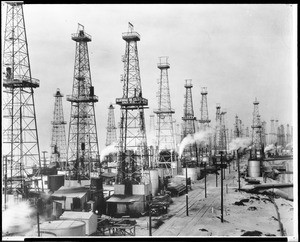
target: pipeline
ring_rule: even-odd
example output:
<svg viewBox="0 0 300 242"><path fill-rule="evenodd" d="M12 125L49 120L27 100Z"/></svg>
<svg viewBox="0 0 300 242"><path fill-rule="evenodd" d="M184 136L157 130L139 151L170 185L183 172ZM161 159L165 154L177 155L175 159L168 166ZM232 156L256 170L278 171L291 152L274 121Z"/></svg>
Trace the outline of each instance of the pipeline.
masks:
<svg viewBox="0 0 300 242"><path fill-rule="evenodd" d="M268 196L270 200L273 204L275 208L277 214L278 224L279 222L279 227L281 235L282 236L286 236L286 233L283 227L283 225L281 221L280 216L278 209L278 207L275 201L274 196L270 195L268 195Z"/></svg>

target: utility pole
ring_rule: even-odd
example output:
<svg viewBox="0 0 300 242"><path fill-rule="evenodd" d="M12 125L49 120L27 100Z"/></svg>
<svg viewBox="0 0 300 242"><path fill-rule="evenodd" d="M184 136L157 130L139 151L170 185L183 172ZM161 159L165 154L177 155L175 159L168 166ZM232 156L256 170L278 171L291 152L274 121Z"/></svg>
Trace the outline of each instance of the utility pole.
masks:
<svg viewBox="0 0 300 242"><path fill-rule="evenodd" d="M186 164L185 169L186 173L185 171L186 175L186 216L189 216L188 205L188 181L187 170L187 166Z"/></svg>
<svg viewBox="0 0 300 242"><path fill-rule="evenodd" d="M205 178L205 198L207 198L207 172L206 168L207 164L205 162L204 166Z"/></svg>
<svg viewBox="0 0 300 242"><path fill-rule="evenodd" d="M238 170L238 189L240 192L240 157L239 152L238 152L240 148L236 151L237 156L237 160Z"/></svg>
<svg viewBox="0 0 300 242"><path fill-rule="evenodd" d="M23 8L23 2L7 2L6 22L4 34L3 59L3 97L2 95L3 118L2 122L3 128L2 134L3 140L2 152L11 160L11 176L9 180L12 188L14 186L17 191L25 197L27 196L25 181L32 181L32 177L37 177L38 181L42 179L40 154L38 134L36 114L35 110L34 89L39 87L40 81L32 77L30 64L27 38L25 24ZM31 169L34 167L38 169Z"/></svg>
<svg viewBox="0 0 300 242"><path fill-rule="evenodd" d="M221 221L223 224L223 151L220 152L221 156Z"/></svg>

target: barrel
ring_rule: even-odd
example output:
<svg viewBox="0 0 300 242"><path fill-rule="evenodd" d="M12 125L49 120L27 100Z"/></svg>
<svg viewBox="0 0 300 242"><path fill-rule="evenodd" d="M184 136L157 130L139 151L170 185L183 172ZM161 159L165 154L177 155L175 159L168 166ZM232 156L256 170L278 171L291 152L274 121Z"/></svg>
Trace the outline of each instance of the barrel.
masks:
<svg viewBox="0 0 300 242"><path fill-rule="evenodd" d="M152 190L152 195L156 196L159 188L159 186L158 171L156 170L150 170L150 178Z"/></svg>
<svg viewBox="0 0 300 242"><path fill-rule="evenodd" d="M258 160L249 160L248 163L248 176L251 177L259 177L261 176L260 161Z"/></svg>
<svg viewBox="0 0 300 242"><path fill-rule="evenodd" d="M192 179L190 180L192 181L196 181L197 179L197 169L195 168L183 168L183 175L186 176L186 169L187 171L187 177Z"/></svg>

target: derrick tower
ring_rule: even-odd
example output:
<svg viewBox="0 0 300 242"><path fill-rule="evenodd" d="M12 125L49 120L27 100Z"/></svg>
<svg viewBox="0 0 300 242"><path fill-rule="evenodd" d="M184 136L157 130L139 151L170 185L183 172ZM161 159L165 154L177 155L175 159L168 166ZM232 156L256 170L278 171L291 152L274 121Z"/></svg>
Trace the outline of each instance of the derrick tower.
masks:
<svg viewBox="0 0 300 242"><path fill-rule="evenodd" d="M234 137L235 139L239 137L240 137L240 128L238 116L236 114L235 118L234 129Z"/></svg>
<svg viewBox="0 0 300 242"><path fill-rule="evenodd" d="M207 130L208 127L211 120L209 120L208 110L207 97L208 92L207 91L207 87L202 87L201 92L201 100L200 117L200 121L199 119L200 126L200 130Z"/></svg>
<svg viewBox="0 0 300 242"><path fill-rule="evenodd" d="M122 33L122 39L126 42L125 55L123 59L124 65L124 74L122 75L123 87L123 94L122 98L116 98L116 104L120 105L121 109L120 134L119 141L119 165L118 169L117 182L125 185L125 194L132 194L132 184L138 184L141 180L141 171L144 169L149 167L149 163L147 146L144 110L148 104L148 100L142 97L142 88L140 74L139 62L137 45L137 41L140 41L140 35L134 31L133 25L129 22L128 32Z"/></svg>
<svg viewBox="0 0 300 242"><path fill-rule="evenodd" d="M275 120L275 130L274 134L275 140L275 145L277 143L278 145L279 139L279 135L278 131L279 127L279 120Z"/></svg>
<svg viewBox="0 0 300 242"><path fill-rule="evenodd" d="M266 121L262 121L261 123L262 127L262 131L261 129L262 135L262 143L264 146L264 148L267 144L267 140L266 125Z"/></svg>
<svg viewBox="0 0 300 242"><path fill-rule="evenodd" d="M22 2L7 2L6 22L4 36L3 59L2 65L3 71L3 131L3 142L2 153L7 162L6 170L10 166L10 170L7 175L8 179L6 188L8 192L15 189L20 194L27 197L31 182L33 178L37 179L41 179L40 171L41 165L40 154L34 96L34 89L39 87L39 80L32 78L31 69L29 59L29 55Z"/></svg>
<svg viewBox="0 0 300 242"><path fill-rule="evenodd" d="M157 66L160 71L159 88L157 97L158 99L158 109L153 111L157 115L156 136L156 163L158 167L166 168L166 175L172 175L172 171L171 166L175 159L175 140L173 122L173 117L172 115L176 112L171 107L170 92L169 88L168 71L170 65L168 62L168 57L160 57Z"/></svg>
<svg viewBox="0 0 300 242"><path fill-rule="evenodd" d="M150 125L149 130L150 128L149 132L155 132L155 125L154 116L155 118L154 114L150 114Z"/></svg>
<svg viewBox="0 0 300 242"><path fill-rule="evenodd" d="M222 111L220 115L220 119L221 131L220 130L221 137L220 139L221 141L219 145L221 150L223 150L225 152L227 151L228 141L228 136L226 126L225 118L225 114L227 113L226 111Z"/></svg>
<svg viewBox="0 0 300 242"><path fill-rule="evenodd" d="M55 98L54 111L53 121L51 122L52 126L51 150L50 163L55 163L59 167L64 170L65 170L66 160L66 140L65 127L66 123L64 120L63 110L62 99L63 95L61 94L60 89L57 89L56 93L54 95Z"/></svg>
<svg viewBox="0 0 300 242"><path fill-rule="evenodd" d="M245 131L245 135L246 137L250 137L249 127L246 127Z"/></svg>
<svg viewBox="0 0 300 242"><path fill-rule="evenodd" d="M72 34L71 39L76 42L76 49L72 93L72 95L67 95L67 101L71 102L71 110L69 126L67 158L70 174L70 179L79 180L85 180L90 178L90 172L95 171L99 165L99 152L95 114L94 105L98 101L98 97L94 95L94 88L92 84L88 51L88 47L87 43L91 41L91 36L84 31L84 25L78 24L77 33Z"/></svg>
<svg viewBox="0 0 300 242"><path fill-rule="evenodd" d="M184 86L186 89L186 93L184 97L185 98L184 107L184 116L182 117L183 123L183 138L189 135L193 136L196 131L195 126L195 122L196 118L194 115L193 103L192 98L192 87L193 87L191 79L187 79ZM182 155L186 160L187 163L189 161L187 160L193 161L197 159L197 148L196 144L190 144L185 147L185 148Z"/></svg>
<svg viewBox="0 0 300 242"><path fill-rule="evenodd" d="M280 145L284 147L286 145L285 138L285 134L284 125L280 125L278 129L279 129L279 136L278 145Z"/></svg>
<svg viewBox="0 0 300 242"><path fill-rule="evenodd" d="M292 142L291 137L290 125L288 123L286 126L286 143L288 144Z"/></svg>
<svg viewBox="0 0 300 242"><path fill-rule="evenodd" d="M110 104L109 108L107 126L106 142L105 145L108 146L114 143L115 142L117 142L116 128L115 123L114 108L112 104Z"/></svg>
<svg viewBox="0 0 300 242"><path fill-rule="evenodd" d="M270 144L274 144L276 142L275 139L276 141L276 136L274 123L274 119L269 120L271 121L270 128L269 138L269 142Z"/></svg>
<svg viewBox="0 0 300 242"><path fill-rule="evenodd" d="M215 155L219 149L220 151L220 145L222 141L221 136L222 138L221 131L221 107L219 103L217 103L216 106L216 117L215 132L214 141L214 145Z"/></svg>
<svg viewBox="0 0 300 242"><path fill-rule="evenodd" d="M261 125L259 111L259 106L258 108L259 103L255 97L255 101L253 102L254 106L253 115L253 119L251 129L252 127L252 147L254 155L254 157L255 159L258 151L259 153L262 149Z"/></svg>

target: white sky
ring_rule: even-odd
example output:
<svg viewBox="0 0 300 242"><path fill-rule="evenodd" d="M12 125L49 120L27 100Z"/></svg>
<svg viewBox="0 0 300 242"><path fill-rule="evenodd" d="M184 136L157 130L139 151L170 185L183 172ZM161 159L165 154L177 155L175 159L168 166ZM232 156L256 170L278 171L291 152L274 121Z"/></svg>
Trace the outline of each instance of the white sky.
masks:
<svg viewBox="0 0 300 242"><path fill-rule="evenodd" d="M293 38L293 16L292 6L283 4L269 5L265 4L259 5L214 5L207 4L165 5L126 4L114 5L100 5L73 4L69 5L45 4L25 5L24 10L32 76L40 80L40 87L35 90L35 98L40 149L50 152L51 134L51 121L53 117L54 101L53 95L58 87L65 96L71 94L72 90L75 55L75 42L71 40L71 34L77 32L77 23L84 24L86 32L92 36L92 41L88 44L90 59L92 82L95 87L95 93L100 98L95 107L100 152L105 145L108 108L110 102L115 103L115 98L122 96L122 84L119 79L123 71L121 56L125 54L125 42L120 35L128 29L128 22L132 23L141 37L138 47L143 96L149 100L149 108L146 112L146 123L149 131L150 112L157 107L156 94L158 90L157 80L160 73L157 65L159 56L169 56L169 80L172 106L175 110L175 120L180 123L183 114L184 94L184 79L192 79L194 86L192 90L195 115L199 119L200 111L201 86L206 86L208 90L208 105L210 119L214 120L216 103L227 109L227 121L230 130L233 126L235 113L247 127L251 125L254 99L258 98L261 119L266 121L268 133L271 118L278 119L280 124L293 124L293 94L296 99L292 78L296 67L292 62L292 53L296 51L296 45L292 43ZM69 124L71 104L63 97L65 119ZM4 30L6 6L2 1L2 30ZM119 107L115 106L116 122L119 122L120 112Z"/></svg>

